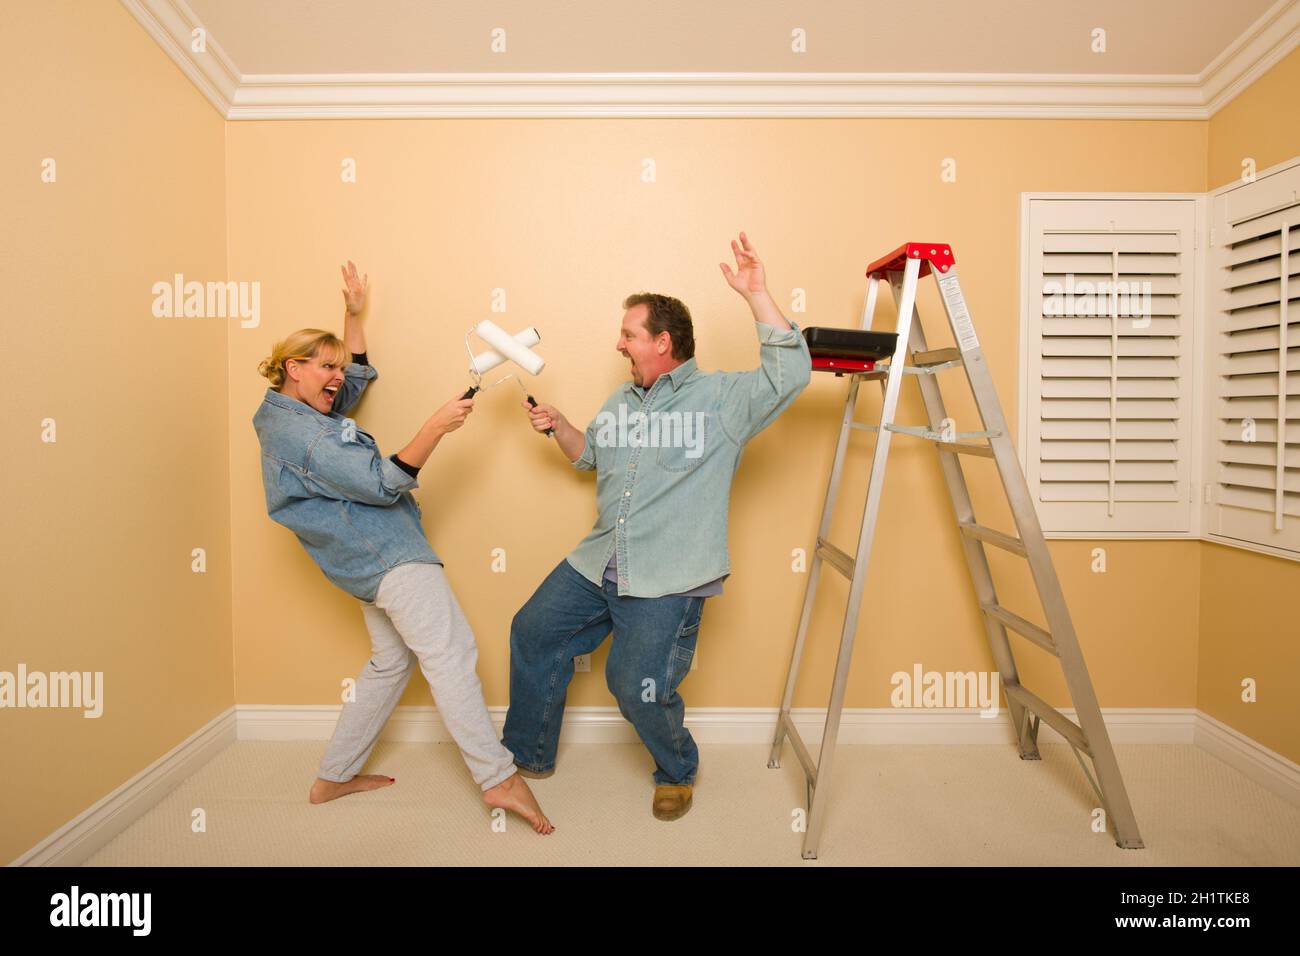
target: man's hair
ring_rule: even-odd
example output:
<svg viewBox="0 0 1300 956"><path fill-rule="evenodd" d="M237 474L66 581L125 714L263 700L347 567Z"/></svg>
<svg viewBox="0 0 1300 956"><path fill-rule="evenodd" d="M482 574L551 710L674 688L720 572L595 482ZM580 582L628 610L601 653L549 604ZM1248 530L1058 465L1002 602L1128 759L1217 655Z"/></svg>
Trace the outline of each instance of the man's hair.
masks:
<svg viewBox="0 0 1300 956"><path fill-rule="evenodd" d="M623 303L624 310L643 304L647 306L646 326L652 338L665 331L669 333L672 344L671 354L676 360L685 361L694 356L695 346L691 316L685 304L673 297L650 293L638 293L628 296Z"/></svg>

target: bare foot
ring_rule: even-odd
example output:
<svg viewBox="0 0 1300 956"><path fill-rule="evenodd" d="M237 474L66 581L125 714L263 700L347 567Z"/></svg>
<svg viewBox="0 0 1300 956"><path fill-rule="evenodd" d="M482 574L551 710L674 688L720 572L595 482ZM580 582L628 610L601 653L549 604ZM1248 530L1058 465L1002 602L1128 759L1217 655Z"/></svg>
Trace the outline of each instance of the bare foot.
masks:
<svg viewBox="0 0 1300 956"><path fill-rule="evenodd" d="M500 784L484 792L483 797L487 804L495 808L502 808L518 814L528 821L535 831L542 834L550 834L555 828L542 812L538 803L524 779L518 773L514 773Z"/></svg>
<svg viewBox="0 0 1300 956"><path fill-rule="evenodd" d="M377 789L391 785L396 779L385 775L369 774L356 776L345 782L335 782L317 778L309 792L309 803L320 804L354 792Z"/></svg>

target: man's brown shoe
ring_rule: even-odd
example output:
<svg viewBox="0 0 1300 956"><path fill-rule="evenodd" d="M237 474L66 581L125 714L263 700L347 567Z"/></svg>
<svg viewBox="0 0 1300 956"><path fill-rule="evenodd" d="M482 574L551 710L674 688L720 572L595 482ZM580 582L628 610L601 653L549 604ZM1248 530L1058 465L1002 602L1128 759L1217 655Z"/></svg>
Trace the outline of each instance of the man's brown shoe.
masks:
<svg viewBox="0 0 1300 956"><path fill-rule="evenodd" d="M661 820L669 821L677 819L684 815L691 807L693 789L691 785L658 785L655 789L652 807L654 817Z"/></svg>

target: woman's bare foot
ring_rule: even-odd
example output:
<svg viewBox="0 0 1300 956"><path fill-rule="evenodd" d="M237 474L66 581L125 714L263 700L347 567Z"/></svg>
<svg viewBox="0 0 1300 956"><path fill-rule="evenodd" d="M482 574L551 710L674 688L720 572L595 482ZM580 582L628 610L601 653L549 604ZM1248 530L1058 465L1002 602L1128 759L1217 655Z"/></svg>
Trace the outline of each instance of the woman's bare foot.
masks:
<svg viewBox="0 0 1300 956"><path fill-rule="evenodd" d="M388 786L395 782L395 778L384 775L370 774L356 776L345 782L335 782L317 778L309 792L309 803L320 804L357 791L372 790Z"/></svg>
<svg viewBox="0 0 1300 956"><path fill-rule="evenodd" d="M483 797L487 804L495 808L502 808L522 816L539 834L550 834L555 828L542 812L536 799L525 781L518 773L514 773L500 784L484 792Z"/></svg>

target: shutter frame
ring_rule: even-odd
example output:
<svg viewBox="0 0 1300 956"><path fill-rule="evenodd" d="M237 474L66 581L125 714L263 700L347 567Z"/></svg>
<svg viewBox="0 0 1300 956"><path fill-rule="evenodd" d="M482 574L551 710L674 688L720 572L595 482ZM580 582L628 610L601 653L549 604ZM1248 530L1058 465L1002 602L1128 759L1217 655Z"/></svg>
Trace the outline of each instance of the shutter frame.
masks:
<svg viewBox="0 0 1300 956"><path fill-rule="evenodd" d="M1197 242L1200 196L1133 197L1121 194L1024 195L1022 213L1021 460L1044 530L1049 536L1190 537L1194 532L1193 496L1198 469L1196 457L1196 317L1200 297ZM1104 315L1063 315L1054 295L1043 298L1044 283L1056 281L1050 292L1069 291L1065 273L1073 273L1076 292L1081 281L1110 282L1108 302L1076 303Z"/></svg>
<svg viewBox="0 0 1300 956"><path fill-rule="evenodd" d="M1211 252L1206 369L1206 475L1213 500L1203 505L1206 538L1300 559L1300 164L1292 163L1216 193L1211 203L1212 228L1221 241Z"/></svg>
<svg viewBox="0 0 1300 956"><path fill-rule="evenodd" d="M1196 312L1200 297L1196 234L1201 225L1196 196L1137 198L1120 194L1025 195L1022 220L1022 343L1021 458L1044 532L1051 536L1192 536L1195 471ZM1083 315L1065 315L1058 300L1072 288L1077 291L1084 282L1109 283L1109 296L1083 303Z"/></svg>

